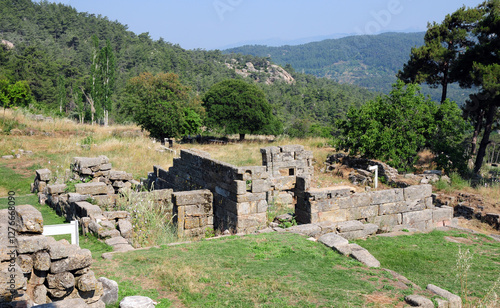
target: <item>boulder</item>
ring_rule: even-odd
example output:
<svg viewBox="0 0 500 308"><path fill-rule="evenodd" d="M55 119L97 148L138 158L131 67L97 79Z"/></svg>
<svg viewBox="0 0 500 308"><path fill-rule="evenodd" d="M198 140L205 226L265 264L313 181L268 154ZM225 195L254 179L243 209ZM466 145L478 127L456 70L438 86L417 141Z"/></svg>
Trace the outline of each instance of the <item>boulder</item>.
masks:
<svg viewBox="0 0 500 308"><path fill-rule="evenodd" d="M15 207L16 215L16 219L17 231L21 233L36 233L40 234L43 233L43 218L40 212L31 205L27 204L25 205L19 205Z"/></svg>
<svg viewBox="0 0 500 308"><path fill-rule="evenodd" d="M104 293L100 300L104 302L104 303L110 305L116 303L118 300L118 284L117 282L104 277L101 277L97 280L102 283Z"/></svg>
<svg viewBox="0 0 500 308"><path fill-rule="evenodd" d="M147 297L141 296L130 296L123 298L121 302L119 307L122 308L154 308L155 306L153 300Z"/></svg>

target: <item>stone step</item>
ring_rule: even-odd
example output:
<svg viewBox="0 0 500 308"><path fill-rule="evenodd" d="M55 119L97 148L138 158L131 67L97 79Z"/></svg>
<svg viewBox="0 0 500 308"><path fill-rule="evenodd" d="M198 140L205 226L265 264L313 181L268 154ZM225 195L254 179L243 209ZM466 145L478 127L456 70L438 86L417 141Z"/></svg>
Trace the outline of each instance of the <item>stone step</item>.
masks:
<svg viewBox="0 0 500 308"><path fill-rule="evenodd" d="M134 250L134 247L130 245L128 241L124 238L122 236L118 236L116 237L110 238L106 240L105 241L106 244L113 247L113 251L116 252L125 252L129 251Z"/></svg>

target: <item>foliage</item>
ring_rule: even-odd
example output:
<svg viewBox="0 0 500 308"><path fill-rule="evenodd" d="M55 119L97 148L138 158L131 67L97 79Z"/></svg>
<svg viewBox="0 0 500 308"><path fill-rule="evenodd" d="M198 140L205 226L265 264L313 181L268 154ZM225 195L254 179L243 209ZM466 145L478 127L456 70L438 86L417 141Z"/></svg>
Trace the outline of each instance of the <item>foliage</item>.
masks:
<svg viewBox="0 0 500 308"><path fill-rule="evenodd" d="M265 93L256 86L240 80L227 80L216 84L206 93L202 100L207 112L207 118L206 122L209 127L224 129L227 134L240 134L240 138L243 139L245 134L257 134L265 132L276 135L282 132L278 122L272 113L271 107L265 97Z"/></svg>
<svg viewBox="0 0 500 308"><path fill-rule="evenodd" d="M337 122L341 132L336 141L338 147L355 155L360 154L367 157L387 161L393 166L403 170L411 170L418 158L418 152L428 147L441 158L438 162L443 169L458 169L464 165L464 157L456 153L462 153L458 147L467 126L458 115L458 106L448 102L439 108L429 99L418 93L419 87L413 84L404 85L400 80L393 87L390 96L381 96L358 109L351 108L347 115L347 119ZM444 147L440 142L444 141L448 142Z"/></svg>
<svg viewBox="0 0 500 308"><path fill-rule="evenodd" d="M134 118L141 127L149 132L152 137L159 139L170 137L178 137L189 134L194 134L198 133L201 123L201 117L193 110L196 109L202 112L203 110L198 99L189 97L189 88L182 85L177 75L172 73L160 73L156 75L149 73L142 73L142 74L129 80L127 90L130 96L129 101L129 107Z"/></svg>

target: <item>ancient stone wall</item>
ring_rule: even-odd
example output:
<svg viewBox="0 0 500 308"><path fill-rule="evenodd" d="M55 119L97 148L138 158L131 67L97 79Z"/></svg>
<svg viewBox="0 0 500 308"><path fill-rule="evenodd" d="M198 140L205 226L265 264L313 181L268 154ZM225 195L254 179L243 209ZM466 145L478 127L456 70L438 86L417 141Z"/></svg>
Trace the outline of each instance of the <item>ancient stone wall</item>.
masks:
<svg viewBox="0 0 500 308"><path fill-rule="evenodd" d="M358 220L378 225L381 230L392 231L408 228L414 228L420 230L429 230L439 226L451 225L453 221L453 208L444 206L439 208L435 208L432 197L432 185L417 185L409 187L361 193L353 193L352 189L347 187L334 187L326 189L310 189L305 191L297 201L295 212L297 221L303 223L316 223L326 221L337 222Z"/></svg>
<svg viewBox="0 0 500 308"><path fill-rule="evenodd" d="M30 307L34 304L43 304L62 300L66 298L80 298L91 307L104 307L104 303L100 299L103 294L103 286L96 278L90 267L92 263L92 256L90 251L70 244L65 240L56 241L54 238L42 235L43 229L43 221L41 213L30 205L19 205L12 211L6 209L0 211L0 307L3 302L26 304ZM11 220L6 218L15 216L16 235L8 239L7 236Z"/></svg>
<svg viewBox="0 0 500 308"><path fill-rule="evenodd" d="M174 221L177 225L177 233L179 237L191 237L195 238L204 237L207 231L214 230L213 217L213 198L212 193L208 190L199 190L195 191L175 192L172 196Z"/></svg>

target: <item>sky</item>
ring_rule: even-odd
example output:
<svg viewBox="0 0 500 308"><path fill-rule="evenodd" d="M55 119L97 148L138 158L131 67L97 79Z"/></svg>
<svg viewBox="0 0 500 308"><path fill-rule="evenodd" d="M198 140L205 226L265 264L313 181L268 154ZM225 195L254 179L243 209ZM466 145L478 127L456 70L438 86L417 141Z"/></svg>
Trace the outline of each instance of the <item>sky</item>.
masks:
<svg viewBox="0 0 500 308"><path fill-rule="evenodd" d="M129 0L64 0L57 1L71 6L82 12L105 16L114 21L127 25L129 30L138 34L146 32L155 40L161 37L166 41L177 44L186 49L222 49L249 44L263 44L277 46L287 44L297 44L349 35L374 34L385 32L412 32L425 31L428 22L441 22L446 15L463 6L474 7L483 2L482 0L327 0L155 0L133 1Z"/></svg>

